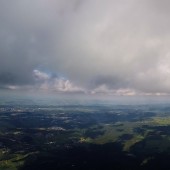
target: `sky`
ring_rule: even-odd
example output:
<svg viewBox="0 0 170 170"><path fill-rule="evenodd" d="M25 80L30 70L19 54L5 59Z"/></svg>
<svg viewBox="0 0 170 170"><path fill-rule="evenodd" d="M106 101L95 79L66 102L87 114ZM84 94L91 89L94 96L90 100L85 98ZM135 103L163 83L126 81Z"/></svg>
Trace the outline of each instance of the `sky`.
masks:
<svg viewBox="0 0 170 170"><path fill-rule="evenodd" d="M17 0L13 1L9 0L0 0L0 7L0 91L14 91L19 92L24 91L28 92L49 93L85 94L92 95L98 94L131 96L138 95L170 95L170 89L170 1L168 0Z"/></svg>

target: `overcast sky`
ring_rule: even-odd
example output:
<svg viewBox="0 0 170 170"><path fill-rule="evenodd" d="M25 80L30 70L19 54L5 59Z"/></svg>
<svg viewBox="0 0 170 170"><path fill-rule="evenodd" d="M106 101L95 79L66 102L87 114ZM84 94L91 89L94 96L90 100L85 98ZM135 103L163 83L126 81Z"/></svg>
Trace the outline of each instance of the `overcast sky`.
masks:
<svg viewBox="0 0 170 170"><path fill-rule="evenodd" d="M18 90L39 91L67 93L77 93L94 94L99 93L124 95L153 94L170 94L170 0L17 0L13 1L9 0L0 0L0 88L5 90L8 89L12 91Z"/></svg>

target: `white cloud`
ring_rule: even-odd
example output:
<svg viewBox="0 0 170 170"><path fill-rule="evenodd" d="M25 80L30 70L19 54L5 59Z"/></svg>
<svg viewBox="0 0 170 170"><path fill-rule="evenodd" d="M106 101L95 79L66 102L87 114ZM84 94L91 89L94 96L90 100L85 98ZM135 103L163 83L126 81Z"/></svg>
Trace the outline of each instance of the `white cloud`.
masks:
<svg viewBox="0 0 170 170"><path fill-rule="evenodd" d="M84 89L81 88L76 86L68 80L62 77L60 77L54 76L54 77L49 75L46 73L39 70L34 70L33 73L36 80L37 81L35 87L36 85L36 89L48 91L61 92L84 92ZM34 85L33 88L35 88Z"/></svg>
<svg viewBox="0 0 170 170"><path fill-rule="evenodd" d="M6 88L11 90L15 90L19 89L19 86L9 85L7 85Z"/></svg>
<svg viewBox="0 0 170 170"><path fill-rule="evenodd" d="M136 91L135 91L132 89L124 88L123 90L122 88L118 89L109 89L106 85L102 85L100 86L95 89L91 91L91 94L104 94L111 95L126 96L133 96L137 94Z"/></svg>
<svg viewBox="0 0 170 170"><path fill-rule="evenodd" d="M36 80L46 80L50 79L50 76L48 74L35 69L34 71L33 69L33 76L34 76Z"/></svg>

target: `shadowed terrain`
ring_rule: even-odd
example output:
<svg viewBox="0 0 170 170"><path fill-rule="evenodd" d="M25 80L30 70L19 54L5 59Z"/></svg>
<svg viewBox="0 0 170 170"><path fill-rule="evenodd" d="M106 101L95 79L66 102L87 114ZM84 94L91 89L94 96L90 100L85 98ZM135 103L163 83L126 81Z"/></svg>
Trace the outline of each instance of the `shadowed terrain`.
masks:
<svg viewBox="0 0 170 170"><path fill-rule="evenodd" d="M40 105L19 106L1 105L0 110L0 169L5 170L35 170L39 169L43 170L47 169L51 170L66 169L127 169L169 169L170 165L170 108L159 105L112 105L108 106L102 105L101 106L97 105L92 106L84 105L73 106L69 105L65 106L38 106Z"/></svg>

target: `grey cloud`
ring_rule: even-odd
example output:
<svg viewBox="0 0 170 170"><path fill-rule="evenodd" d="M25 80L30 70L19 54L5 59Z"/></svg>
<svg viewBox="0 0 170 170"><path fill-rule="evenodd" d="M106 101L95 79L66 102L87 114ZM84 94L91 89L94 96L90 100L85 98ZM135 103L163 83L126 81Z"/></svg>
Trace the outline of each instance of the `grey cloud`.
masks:
<svg viewBox="0 0 170 170"><path fill-rule="evenodd" d="M128 88L143 92L157 92L170 93L170 32L170 24L168 20L170 16L170 2L167 0L131 0L127 1L123 0L95 0L91 1L73 0L69 1L63 0L17 0L13 2L9 0L0 1L0 21L1 25L0 32L0 82L1 86L10 85L29 85L37 84L33 75L33 70L42 67L49 69L52 72L62 74L79 87L89 90L93 90L99 86L104 85L111 89L117 89Z"/></svg>

